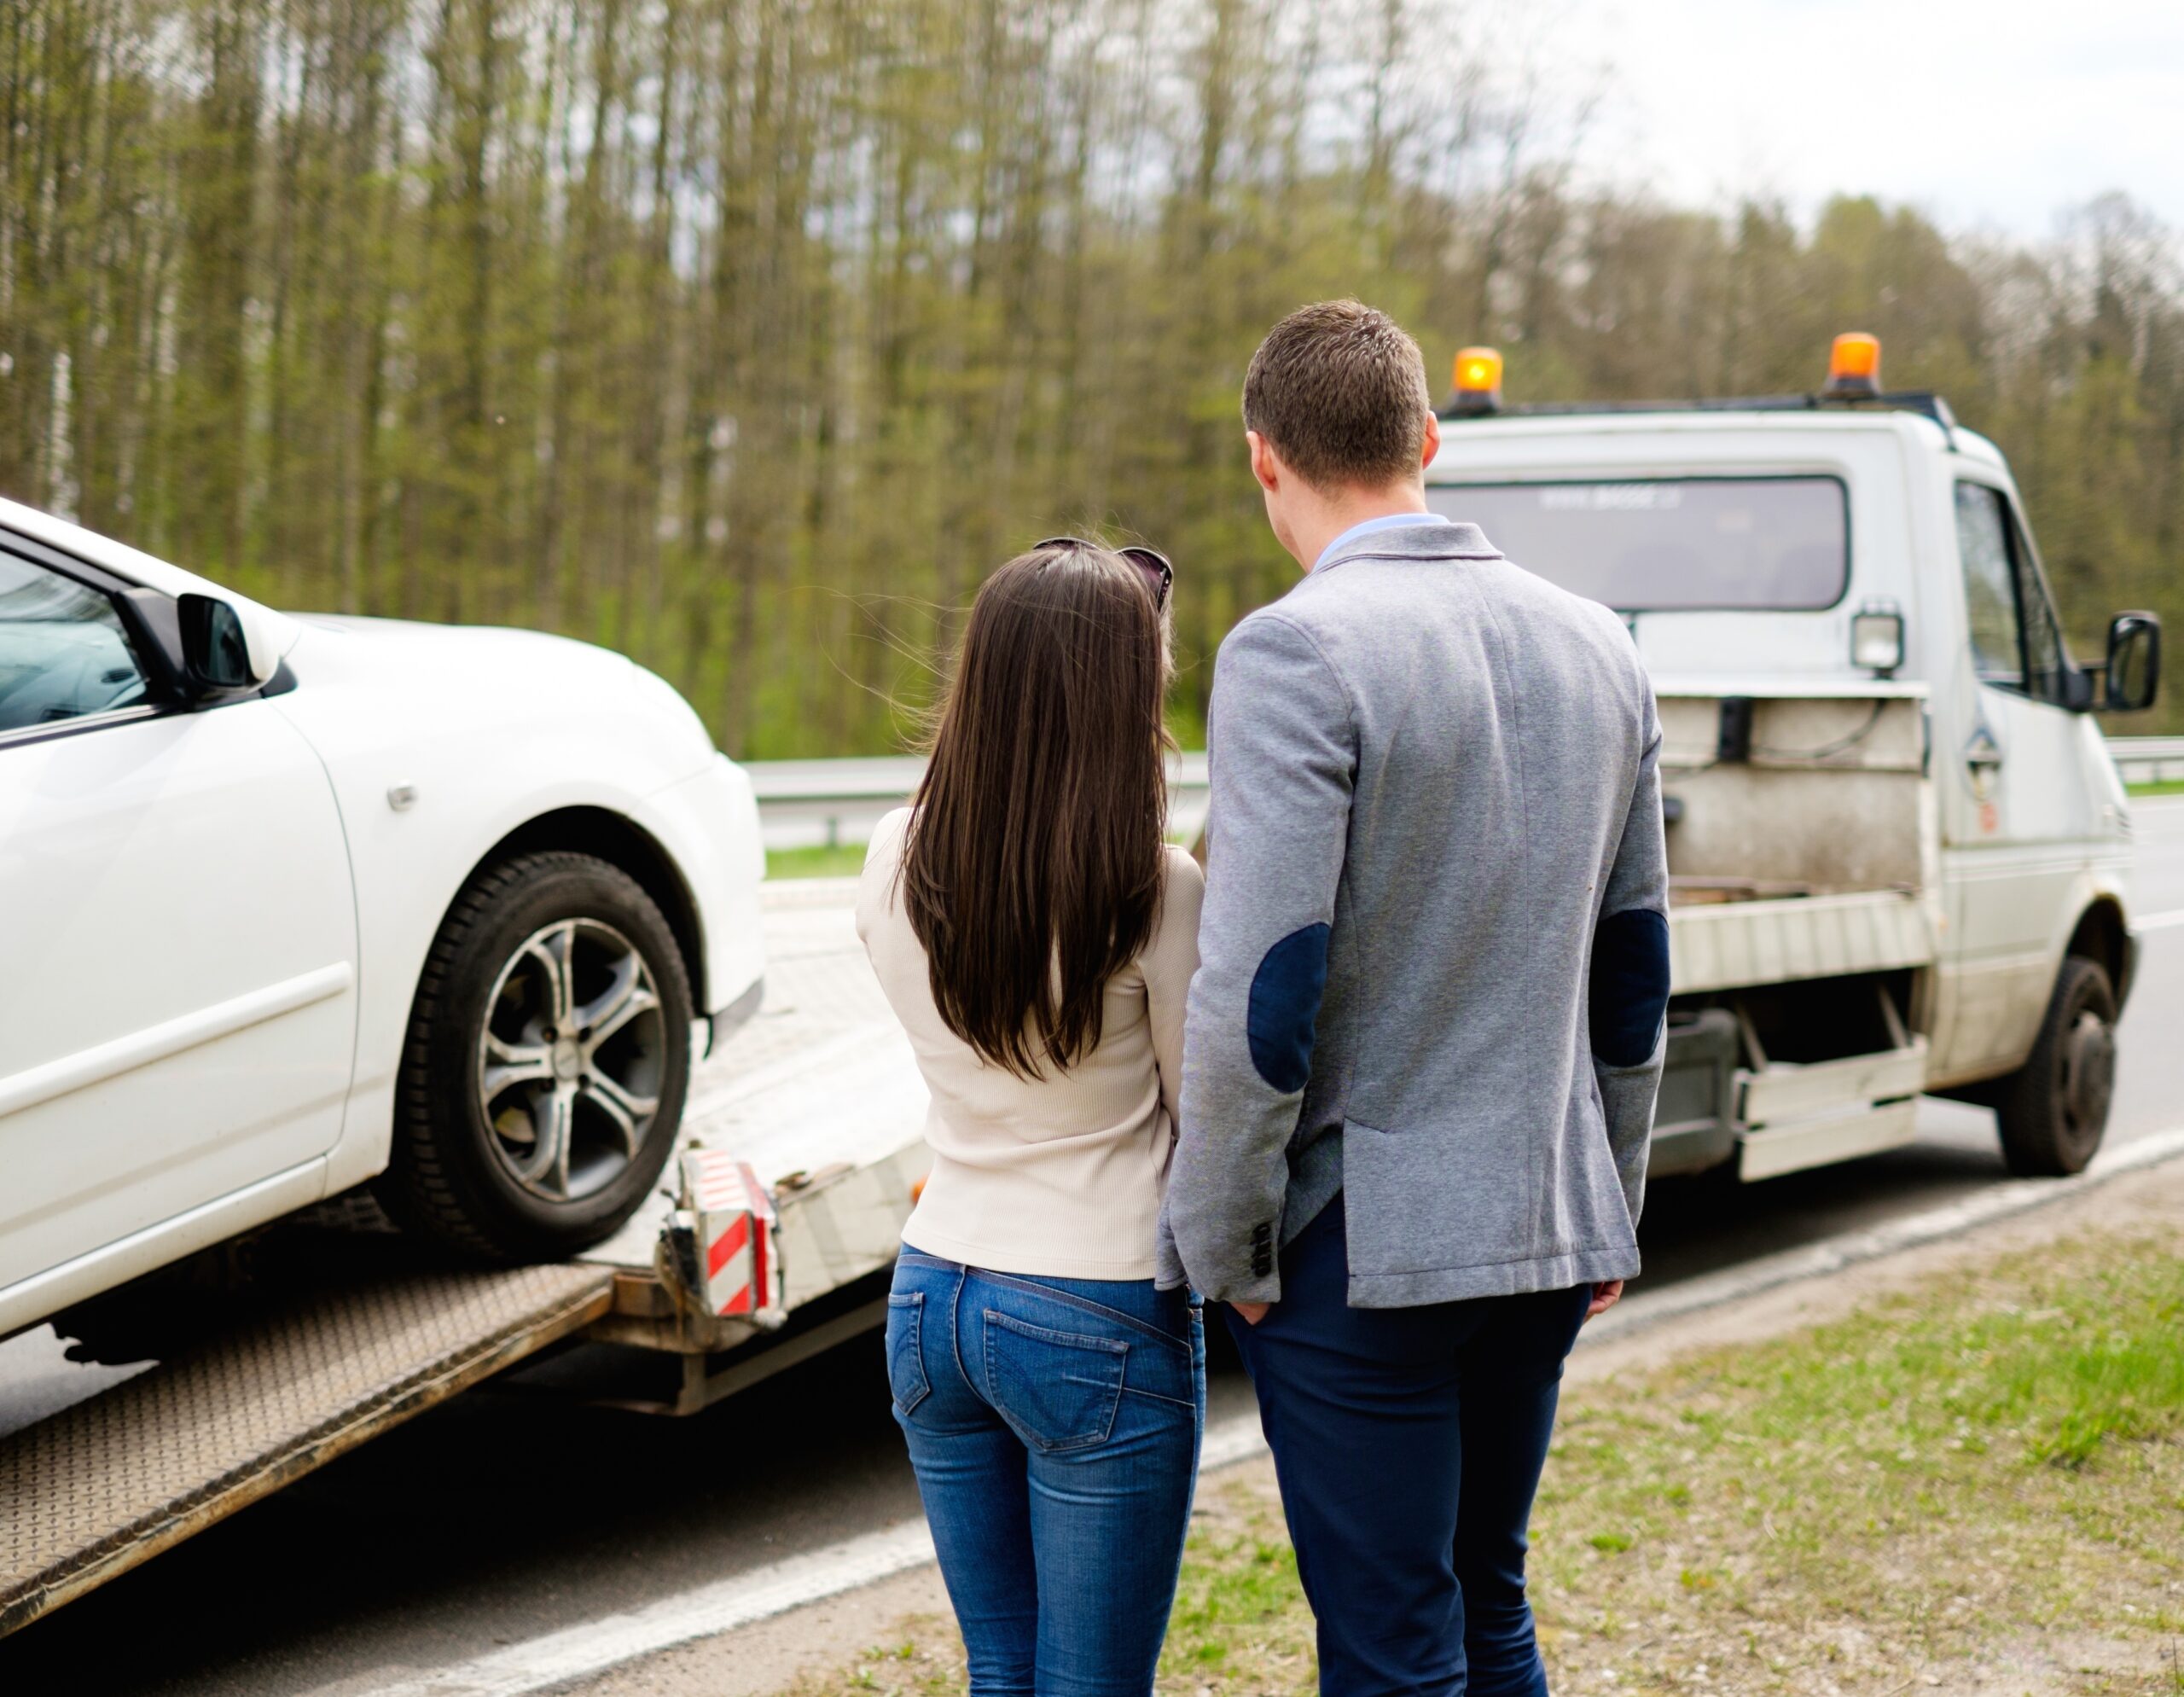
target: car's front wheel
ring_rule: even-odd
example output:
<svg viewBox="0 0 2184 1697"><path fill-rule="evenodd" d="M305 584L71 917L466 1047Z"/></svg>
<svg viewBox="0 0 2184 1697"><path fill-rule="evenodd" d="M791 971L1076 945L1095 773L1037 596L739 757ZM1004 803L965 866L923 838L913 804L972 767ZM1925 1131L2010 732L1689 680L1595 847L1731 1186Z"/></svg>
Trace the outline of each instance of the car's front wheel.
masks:
<svg viewBox="0 0 2184 1697"><path fill-rule="evenodd" d="M688 1077L692 997L681 952L664 915L633 879L605 861L575 852L540 852L516 857L481 873L456 901L435 941L416 991L401 1072L391 1165L374 1188L383 1206L403 1225L498 1260L528 1260L564 1256L603 1240L629 1218L655 1182L676 1136Z"/></svg>

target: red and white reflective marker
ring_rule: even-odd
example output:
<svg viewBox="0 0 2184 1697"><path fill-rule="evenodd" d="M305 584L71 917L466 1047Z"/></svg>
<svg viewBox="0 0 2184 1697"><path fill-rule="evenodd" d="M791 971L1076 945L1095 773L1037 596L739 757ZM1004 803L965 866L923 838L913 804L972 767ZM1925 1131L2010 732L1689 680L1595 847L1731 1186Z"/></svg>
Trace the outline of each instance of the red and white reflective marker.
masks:
<svg viewBox="0 0 2184 1697"><path fill-rule="evenodd" d="M681 1155L682 1205L694 1218L696 1247L704 1264L706 1302L715 1315L756 1318L775 1316L784 1307L784 1288L777 1237L778 1218L771 1200L751 1165L725 1152L693 1148Z"/></svg>

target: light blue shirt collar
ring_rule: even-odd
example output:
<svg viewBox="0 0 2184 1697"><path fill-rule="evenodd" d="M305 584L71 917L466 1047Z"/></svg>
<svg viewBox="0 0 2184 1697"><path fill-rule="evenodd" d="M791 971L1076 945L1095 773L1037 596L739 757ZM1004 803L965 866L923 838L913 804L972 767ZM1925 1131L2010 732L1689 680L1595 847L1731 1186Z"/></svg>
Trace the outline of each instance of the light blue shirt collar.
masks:
<svg viewBox="0 0 2184 1697"><path fill-rule="evenodd" d="M1365 520L1347 529L1328 543L1314 562L1314 569L1357 540L1384 531L1424 526L1446 526L1454 522L1442 515L1430 513L1399 513L1382 515Z"/></svg>

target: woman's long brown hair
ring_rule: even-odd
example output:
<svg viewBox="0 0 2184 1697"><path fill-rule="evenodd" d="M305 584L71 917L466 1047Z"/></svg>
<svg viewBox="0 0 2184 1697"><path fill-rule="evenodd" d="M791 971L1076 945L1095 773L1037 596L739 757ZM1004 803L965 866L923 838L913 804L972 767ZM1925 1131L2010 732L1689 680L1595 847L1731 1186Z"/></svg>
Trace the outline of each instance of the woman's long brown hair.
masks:
<svg viewBox="0 0 2184 1697"><path fill-rule="evenodd" d="M975 598L916 804L900 878L908 917L929 956L931 991L944 1023L985 1060L1022 1078L1066 1071L1099 1043L1106 983L1146 947L1157 916L1164 880L1164 700L1170 668L1165 621L1142 573L1104 548L1044 548L1011 560L987 578Z"/></svg>

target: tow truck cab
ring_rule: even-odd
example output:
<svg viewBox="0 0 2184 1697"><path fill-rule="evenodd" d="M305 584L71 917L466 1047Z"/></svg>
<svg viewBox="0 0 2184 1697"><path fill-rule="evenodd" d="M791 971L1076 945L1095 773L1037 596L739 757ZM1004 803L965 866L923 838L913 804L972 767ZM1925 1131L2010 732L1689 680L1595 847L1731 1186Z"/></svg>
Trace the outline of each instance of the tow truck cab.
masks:
<svg viewBox="0 0 2184 1697"><path fill-rule="evenodd" d="M2160 627L2149 613L2117 614L2100 664L2075 661L2004 456L1931 394L1882 392L1876 341L1838 337L1828 386L1817 394L1654 404L1500 406L1500 358L1489 349L1464 351L1426 492L1435 511L1478 523L1512 561L1623 613L1659 697L1670 872L1673 1001L1653 1170L1694 1171L1733 1161L1748 1179L1848 1158L1911 1140L1917 1095L1943 1091L1991 1105L2013 1171L2077 1171L2097 1149L2107 1116L2117 1017L2133 978L2131 813L2094 715L2151 705L2160 671Z"/></svg>

